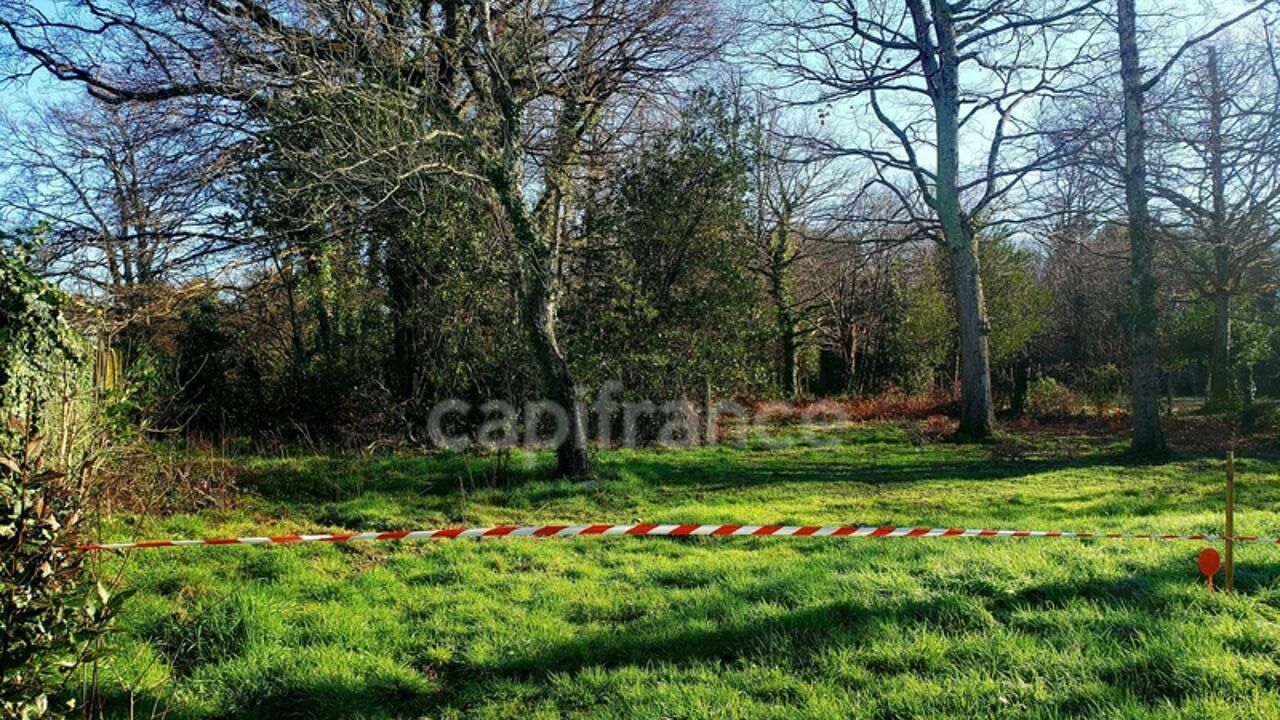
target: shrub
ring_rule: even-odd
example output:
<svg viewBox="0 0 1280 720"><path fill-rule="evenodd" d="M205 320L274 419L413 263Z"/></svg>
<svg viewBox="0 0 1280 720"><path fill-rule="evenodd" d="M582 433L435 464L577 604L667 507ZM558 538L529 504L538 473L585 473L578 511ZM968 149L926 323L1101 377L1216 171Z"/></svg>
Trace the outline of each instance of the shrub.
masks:
<svg viewBox="0 0 1280 720"><path fill-rule="evenodd" d="M897 388L892 386L883 392L875 395L850 399L844 406L849 419L861 421L888 420L929 420L934 416L952 414L956 409L957 394L952 389L935 389L929 392L908 394Z"/></svg>
<svg viewBox="0 0 1280 720"><path fill-rule="evenodd" d="M74 543L82 517L80 511L94 464L93 442L80 435L79 414L74 391L66 389L83 376L76 336L61 318L62 294L34 275L26 265L28 246L0 235L0 418L8 417L8 422L0 424L0 637L0 716L23 718L59 716L64 706L59 700L72 671L89 656L90 641L104 628L111 598L105 589L88 582L79 555L64 548ZM56 467L47 466L42 457L41 422L53 414L58 423ZM55 408L49 401L56 396L63 401Z"/></svg>
<svg viewBox="0 0 1280 720"><path fill-rule="evenodd" d="M0 409L5 411L4 415L39 407L46 397L51 378L59 361L76 356L70 332L61 317L62 296L57 290L33 274L27 266L29 247L0 232ZM0 436L6 431L0 425Z"/></svg>
<svg viewBox="0 0 1280 720"><path fill-rule="evenodd" d="M113 601L104 586L86 582L79 554L63 546L74 541L81 521L77 483L65 473L46 468L41 458L41 441L27 436L16 454L0 455L0 633L5 638L0 653L0 716L30 718L61 715L56 698L74 668L87 657L88 644L106 627ZM19 420L11 418L10 429L25 434Z"/></svg>
<svg viewBox="0 0 1280 720"><path fill-rule="evenodd" d="M1042 376L1032 381L1028 387L1027 408L1031 414L1041 416L1064 416L1076 414L1081 404L1078 397L1069 388L1050 376Z"/></svg>
<svg viewBox="0 0 1280 720"><path fill-rule="evenodd" d="M1126 371L1113 363L1108 363L1089 370L1086 383L1088 399L1093 404L1100 405L1114 400L1125 393L1128 381L1128 375Z"/></svg>
<svg viewBox="0 0 1280 720"><path fill-rule="evenodd" d="M1280 402L1257 402L1241 406L1235 413L1234 421L1240 431L1246 434L1261 433L1280 429Z"/></svg>

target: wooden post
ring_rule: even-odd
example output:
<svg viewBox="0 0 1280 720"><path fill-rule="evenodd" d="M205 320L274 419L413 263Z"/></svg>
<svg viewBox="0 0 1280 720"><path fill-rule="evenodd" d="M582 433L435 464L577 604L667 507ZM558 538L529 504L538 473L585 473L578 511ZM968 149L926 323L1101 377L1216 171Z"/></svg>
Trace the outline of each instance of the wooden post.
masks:
<svg viewBox="0 0 1280 720"><path fill-rule="evenodd" d="M1234 527L1235 486L1234 450L1230 450L1227 454L1226 463L1226 477L1227 483L1226 492L1225 527L1225 566L1224 585L1225 591L1229 593L1234 591L1234 566L1233 549L1235 532Z"/></svg>

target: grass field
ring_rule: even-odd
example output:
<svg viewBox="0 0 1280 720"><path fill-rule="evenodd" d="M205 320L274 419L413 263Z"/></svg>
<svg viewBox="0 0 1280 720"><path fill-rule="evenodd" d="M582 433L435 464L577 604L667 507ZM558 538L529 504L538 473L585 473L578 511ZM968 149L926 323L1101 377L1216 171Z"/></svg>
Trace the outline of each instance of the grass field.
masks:
<svg viewBox="0 0 1280 720"><path fill-rule="evenodd" d="M671 718L1280 717L1280 547L1243 547L1237 552L1240 595L1207 597L1193 561L1202 544L1123 541L797 538L668 539L586 538L548 541L508 540L152 550L114 561L130 589L100 682L115 716L186 718ZM513 488L471 490L465 478L482 470L475 458L419 457L252 459L241 461L248 495L234 510L175 516L133 528L123 518L113 535L178 536L534 522L793 523L879 523L1175 532L1220 531L1221 460L1189 456L1154 469L1125 463L1112 446L1075 440L1023 442L1012 455L984 446L918 444L904 427L880 424L841 431L828 448L607 451L596 457L601 479L591 484L540 481L539 458ZM1280 534L1280 461L1255 457L1241 460L1239 532Z"/></svg>

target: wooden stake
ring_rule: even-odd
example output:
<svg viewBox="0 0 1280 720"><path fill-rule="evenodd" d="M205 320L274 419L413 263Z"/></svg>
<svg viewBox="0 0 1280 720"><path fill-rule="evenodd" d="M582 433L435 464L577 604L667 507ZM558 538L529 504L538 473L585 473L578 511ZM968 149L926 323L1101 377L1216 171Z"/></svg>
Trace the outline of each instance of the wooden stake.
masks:
<svg viewBox="0 0 1280 720"><path fill-rule="evenodd" d="M1229 593L1234 591L1234 580L1233 539L1235 535L1234 526L1235 486L1234 450L1228 450L1226 460L1226 477L1227 483L1226 492L1225 527L1225 561L1224 590Z"/></svg>

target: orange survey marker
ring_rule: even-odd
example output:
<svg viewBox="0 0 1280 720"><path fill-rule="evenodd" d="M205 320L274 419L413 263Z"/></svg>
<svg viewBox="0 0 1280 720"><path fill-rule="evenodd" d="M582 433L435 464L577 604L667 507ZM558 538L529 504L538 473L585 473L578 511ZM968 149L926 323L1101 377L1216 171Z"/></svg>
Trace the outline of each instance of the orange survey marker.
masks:
<svg viewBox="0 0 1280 720"><path fill-rule="evenodd" d="M1197 556L1197 564L1202 574L1205 575L1209 594L1212 595L1214 590L1214 584L1213 579L1215 575L1221 567L1221 557L1217 550L1210 548L1206 548Z"/></svg>

